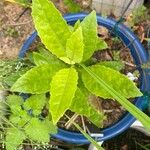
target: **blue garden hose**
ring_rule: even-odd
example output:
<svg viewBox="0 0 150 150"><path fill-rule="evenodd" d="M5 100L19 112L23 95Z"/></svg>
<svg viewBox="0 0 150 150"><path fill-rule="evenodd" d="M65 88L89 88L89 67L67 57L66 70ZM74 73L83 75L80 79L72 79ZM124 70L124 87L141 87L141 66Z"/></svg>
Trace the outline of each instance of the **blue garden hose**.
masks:
<svg viewBox="0 0 150 150"><path fill-rule="evenodd" d="M138 67L141 76L140 81L140 87L141 91L150 91L150 77L146 72L141 69L141 64L145 63L148 61L149 57L148 51L145 50L138 39L127 27L122 24L118 24L117 27L117 36L119 36L126 46L129 45L128 47L130 50L133 57L135 63ZM99 132L103 134L103 135L104 136L94 137L92 137L99 141L104 141L116 136L124 131L130 127L136 119L129 113L126 113L124 117L118 122L110 127L106 128ZM53 137L66 142L78 144L86 144L90 143L82 134L73 132L65 131L67 130L58 129L58 133L56 135L52 135ZM31 45L35 40L37 36L37 32L36 31L31 34L31 35L25 42L23 45L19 54L19 57L23 58L29 49ZM104 18L100 16L97 15L97 20L98 24L105 27L109 30L111 30L115 27L116 23L116 21L112 19ZM69 23L68 24L72 25L78 20L83 20L84 18L87 14L83 13L80 13L76 14L71 14L64 16L65 20ZM135 104L139 109L143 110L145 103L146 100L147 102L147 97L142 96L144 97L136 98L135 100ZM133 42L132 43L132 44L129 43Z"/></svg>

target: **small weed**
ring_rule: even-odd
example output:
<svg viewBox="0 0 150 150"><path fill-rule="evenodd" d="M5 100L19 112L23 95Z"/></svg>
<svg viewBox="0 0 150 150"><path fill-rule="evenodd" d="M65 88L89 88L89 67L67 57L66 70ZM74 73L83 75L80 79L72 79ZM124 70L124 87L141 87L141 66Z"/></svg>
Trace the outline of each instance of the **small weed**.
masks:
<svg viewBox="0 0 150 150"><path fill-rule="evenodd" d="M8 27L7 29L6 27L5 34L7 36L11 36L9 37L17 38L19 35L18 31L13 27Z"/></svg>

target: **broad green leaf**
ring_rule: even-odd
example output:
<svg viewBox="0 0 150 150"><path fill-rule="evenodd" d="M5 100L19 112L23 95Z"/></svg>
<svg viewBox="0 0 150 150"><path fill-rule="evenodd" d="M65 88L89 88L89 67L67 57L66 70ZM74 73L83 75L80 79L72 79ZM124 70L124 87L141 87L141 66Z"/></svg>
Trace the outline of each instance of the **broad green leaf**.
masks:
<svg viewBox="0 0 150 150"><path fill-rule="evenodd" d="M31 119L29 123L25 126L25 132L30 139L34 141L47 143L50 141L50 134L55 134L57 133L57 129L56 126L53 125L52 122L51 123L48 119L44 120L39 120L38 118L34 118L32 119Z"/></svg>
<svg viewBox="0 0 150 150"><path fill-rule="evenodd" d="M11 90L13 91L26 93L39 94L45 93L49 91L49 87L52 76L59 70L63 67L61 65L51 64L43 64L42 66L38 66L31 69L25 73L22 77L18 79L14 85L12 86Z"/></svg>
<svg viewBox="0 0 150 150"><path fill-rule="evenodd" d="M34 62L37 66L44 64L57 64L55 65L62 64L60 65L65 66L65 63L57 58L56 56L51 53L47 50L43 48L40 48L40 52L38 54L37 52L33 52L33 56Z"/></svg>
<svg viewBox="0 0 150 150"><path fill-rule="evenodd" d="M111 68L118 71L122 70L124 68L124 64L120 61L101 61L103 62L99 62L98 65L103 65L103 66Z"/></svg>
<svg viewBox="0 0 150 150"><path fill-rule="evenodd" d="M90 58L93 54L97 47L97 38L98 40L97 33L97 24L96 13L97 12L93 11L81 22L82 31L83 35L84 46L85 45L84 47L83 60L84 61Z"/></svg>
<svg viewBox="0 0 150 150"><path fill-rule="evenodd" d="M112 88L126 98L131 98L135 97L142 96L142 94L133 82L129 80L126 76L117 71L107 67L99 65L95 65L88 67L91 71L104 81ZM91 75L90 75L85 71L83 71L82 74L82 78L85 85L88 90L97 96L99 96L106 99L106 98L111 99L116 99L107 91L98 83L94 80L93 79Z"/></svg>
<svg viewBox="0 0 150 150"><path fill-rule="evenodd" d="M89 102L89 95L87 95L79 88L77 88L75 95L75 97L73 99L71 106L70 105L70 110L79 114L82 115L86 116L92 123L99 127L102 127L103 120L104 118L104 114L103 116L102 112L99 112L92 107Z"/></svg>
<svg viewBox="0 0 150 150"><path fill-rule="evenodd" d="M50 61L50 62L54 61L55 62L59 62L59 59L49 51L43 47L39 47L38 50L40 54L44 57L45 57L45 59Z"/></svg>
<svg viewBox="0 0 150 150"><path fill-rule="evenodd" d="M72 33L74 30L73 26L69 25L69 28Z"/></svg>
<svg viewBox="0 0 150 150"><path fill-rule="evenodd" d="M26 137L23 131L20 130L12 127L13 128L9 128L7 131L6 136L6 149L9 150L17 150L20 145L21 145L23 141L24 139L25 141Z"/></svg>
<svg viewBox="0 0 150 150"><path fill-rule="evenodd" d="M61 60L68 64L75 64L75 62L71 60L67 57L60 57Z"/></svg>
<svg viewBox="0 0 150 150"><path fill-rule="evenodd" d="M6 77L5 82L7 85L11 87L17 80L18 79L30 69L24 69L26 70L22 70L9 75L10 76Z"/></svg>
<svg viewBox="0 0 150 150"><path fill-rule="evenodd" d="M36 29L43 43L50 52L58 57L64 57L65 55L65 50L67 39L70 37L71 33L71 32L66 22L63 18L61 14L56 8L52 2L48 0L33 0L32 5L32 15L35 26Z"/></svg>
<svg viewBox="0 0 150 150"><path fill-rule="evenodd" d="M33 52L33 56L34 62L37 66L39 66L43 64L47 64L51 63L49 59L48 61L44 56L39 53L35 52Z"/></svg>
<svg viewBox="0 0 150 150"><path fill-rule="evenodd" d="M33 95L27 99L24 103L24 105L23 105L25 110L32 110L32 113L35 115L39 115L42 111L43 107L45 106L47 101L46 102L46 98L45 94L39 94L37 95Z"/></svg>
<svg viewBox="0 0 150 150"><path fill-rule="evenodd" d="M81 22L79 21L81 20L77 20L74 26L74 31L76 31L79 27Z"/></svg>
<svg viewBox="0 0 150 150"><path fill-rule="evenodd" d="M85 66L86 65L81 64L82 68L91 76L93 80L97 82L99 85L100 86L106 91L115 99L128 111L137 119L141 122L148 131L150 131L150 117L148 117L145 113L140 110L133 104L129 101L121 94L113 88L99 76L92 71L92 70ZM139 95L141 94L139 91Z"/></svg>
<svg viewBox="0 0 150 150"><path fill-rule="evenodd" d="M96 50L102 50L108 48L108 46L106 42L102 39L101 40L98 36L97 41Z"/></svg>
<svg viewBox="0 0 150 150"><path fill-rule="evenodd" d="M75 63L80 63L82 59L83 55L83 51L84 47L83 40L82 29L80 26L76 31L75 30L67 41L66 46L66 53L68 58L72 61L77 62Z"/></svg>
<svg viewBox="0 0 150 150"><path fill-rule="evenodd" d="M56 75L52 78L50 90L51 97L50 98L50 110L52 117L53 122L55 125L58 121L63 115L67 109L69 109L70 106L72 102L72 100L75 94L76 88L77 90L77 85L78 75L75 69L73 68L69 68L67 69L63 69L56 73Z"/></svg>
<svg viewBox="0 0 150 150"><path fill-rule="evenodd" d="M75 4L74 0L64 0L64 3L67 7L69 12L74 13L82 11L81 10L80 6L76 3Z"/></svg>

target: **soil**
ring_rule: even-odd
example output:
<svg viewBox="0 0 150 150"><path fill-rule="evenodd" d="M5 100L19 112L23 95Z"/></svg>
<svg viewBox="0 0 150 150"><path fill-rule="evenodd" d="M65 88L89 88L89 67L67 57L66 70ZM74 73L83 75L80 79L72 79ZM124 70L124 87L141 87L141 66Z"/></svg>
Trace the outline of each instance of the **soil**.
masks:
<svg viewBox="0 0 150 150"><path fill-rule="evenodd" d="M18 55L18 53L22 45L22 44L26 39L33 31L34 30L30 13L30 12L29 8L24 14L22 17L18 17L22 14L21 13L26 9L18 5L5 2L3 0L1 1L0 2L0 42L0 59L12 59L17 57Z"/></svg>
<svg viewBox="0 0 150 150"><path fill-rule="evenodd" d="M144 150L144 148L142 148L142 146L145 147L143 146L149 145L149 147L147 147L147 150L150 149L150 137L148 136L147 136L141 132L131 128L130 129L120 135L116 136L118 137L113 138L110 140L108 140L101 145L106 149L104 150ZM146 150L146 147L145 149Z"/></svg>

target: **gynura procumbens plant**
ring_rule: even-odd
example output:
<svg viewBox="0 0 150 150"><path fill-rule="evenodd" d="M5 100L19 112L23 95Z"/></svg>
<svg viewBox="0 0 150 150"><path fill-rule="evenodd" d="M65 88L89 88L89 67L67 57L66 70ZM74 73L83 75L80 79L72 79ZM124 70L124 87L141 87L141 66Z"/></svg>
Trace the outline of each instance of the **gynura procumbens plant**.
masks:
<svg viewBox="0 0 150 150"><path fill-rule="evenodd" d="M36 30L42 41L45 46L51 53L47 53L43 51L39 53L34 52L33 56L36 66L28 71L20 78L17 81L12 87L11 90L15 92L20 92L34 94L36 95L41 94L45 94L50 91L49 110L52 117L52 121L55 125L68 109L81 115L83 115L90 119L91 122L100 127L100 120L102 124L102 122L105 117L102 113L98 111L89 103L88 99L91 94L101 97L105 99L112 99L116 100L131 113L138 119L142 122L144 126L150 129L150 118L147 116L126 99L131 98L142 96L142 94L135 84L131 81L124 75L119 72L112 67L111 62L107 63L98 63L94 65L89 66L87 62L91 57L95 51L100 50L107 48L107 44L101 39L97 35L97 25L96 14L94 10L81 22L77 21L74 27L69 26L63 18L59 11L55 7L52 2L50 2L47 0L33 0L32 9L32 15Z"/></svg>

